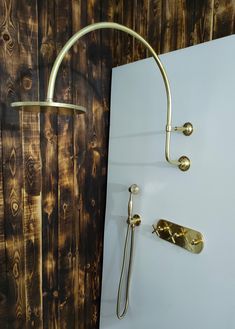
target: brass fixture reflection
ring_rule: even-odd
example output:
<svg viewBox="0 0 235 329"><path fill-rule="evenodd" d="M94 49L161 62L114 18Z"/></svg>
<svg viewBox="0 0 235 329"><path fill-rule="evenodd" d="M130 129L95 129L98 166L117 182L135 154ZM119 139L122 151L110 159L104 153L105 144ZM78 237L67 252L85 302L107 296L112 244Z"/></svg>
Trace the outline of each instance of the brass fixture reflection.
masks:
<svg viewBox="0 0 235 329"><path fill-rule="evenodd" d="M204 242L203 235L199 232L189 228L176 224L164 219L160 219L156 225L152 225L153 229L152 233L156 233L159 237L165 240L183 248L193 253L197 254L201 252L204 246Z"/></svg>
<svg viewBox="0 0 235 329"><path fill-rule="evenodd" d="M122 319L126 314L128 309L129 303L129 293L131 278L133 261L134 247L135 227L141 225L141 217L137 214L133 215L133 195L139 193L139 189L138 185L134 184L130 186L129 191L130 193L128 205L128 213L127 224L128 224L124 248L122 265L120 278L118 290L116 312L118 319ZM124 280L124 273L127 268L127 274L125 292L125 296L124 307L122 311L120 310ZM129 255L127 250L128 246L130 231L131 233L131 237ZM128 258L129 259L128 266L127 263Z"/></svg>
<svg viewBox="0 0 235 329"><path fill-rule="evenodd" d="M192 124L186 123L181 127L172 127L171 93L168 78L165 70L157 54L147 41L137 33L131 29L123 25L111 22L101 22L99 23L91 24L77 32L70 38L61 50L56 59L52 68L51 74L50 74L46 100L42 102L38 101L30 102L14 102L10 105L21 110L38 112L43 111L52 111L61 114L85 113L85 109L84 107L71 104L61 104L53 101L55 83L58 71L62 61L69 50L81 37L93 31L101 29L112 29L119 30L128 34L140 41L151 53L161 73L166 91L167 103L167 119L165 133L166 131L165 152L165 157L167 162L178 167L181 171L187 171L190 167L190 160L187 156L182 156L177 160L172 160L170 154L170 139L172 131L179 131L188 137L193 131Z"/></svg>

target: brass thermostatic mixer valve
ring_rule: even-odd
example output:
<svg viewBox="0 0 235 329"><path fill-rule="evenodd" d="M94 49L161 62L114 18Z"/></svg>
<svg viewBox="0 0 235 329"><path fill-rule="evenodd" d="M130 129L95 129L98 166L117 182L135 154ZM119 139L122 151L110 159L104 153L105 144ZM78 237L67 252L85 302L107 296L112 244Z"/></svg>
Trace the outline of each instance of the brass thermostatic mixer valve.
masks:
<svg viewBox="0 0 235 329"><path fill-rule="evenodd" d="M203 235L199 232L189 228L176 224L164 219L160 219L156 225L152 225L153 229L152 233L156 233L160 238L181 247L185 249L190 252L197 254L201 252L204 246L204 240Z"/></svg>

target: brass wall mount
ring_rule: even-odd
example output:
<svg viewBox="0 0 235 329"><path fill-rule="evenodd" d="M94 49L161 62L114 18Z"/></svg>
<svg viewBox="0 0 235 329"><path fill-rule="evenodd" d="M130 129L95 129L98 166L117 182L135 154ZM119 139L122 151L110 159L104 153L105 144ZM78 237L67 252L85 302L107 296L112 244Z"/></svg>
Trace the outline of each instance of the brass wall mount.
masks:
<svg viewBox="0 0 235 329"><path fill-rule="evenodd" d="M199 232L190 228L185 227L174 223L164 219L160 219L157 224L151 226L154 228L152 233L156 233L160 238L181 247L185 249L190 252L197 254L201 252L204 246L204 240L203 235Z"/></svg>
<svg viewBox="0 0 235 329"><path fill-rule="evenodd" d="M186 136L190 136L193 132L193 127L192 123L188 122L187 122L181 127L175 127L174 130L177 131L181 132Z"/></svg>

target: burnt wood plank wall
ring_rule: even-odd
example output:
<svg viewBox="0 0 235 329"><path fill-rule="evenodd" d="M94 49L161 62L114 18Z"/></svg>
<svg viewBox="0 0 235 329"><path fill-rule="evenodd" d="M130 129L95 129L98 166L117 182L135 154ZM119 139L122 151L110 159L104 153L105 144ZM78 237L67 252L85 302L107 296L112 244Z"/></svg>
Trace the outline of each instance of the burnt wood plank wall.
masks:
<svg viewBox="0 0 235 329"><path fill-rule="evenodd" d="M98 329L99 315L106 187L110 83L111 67L149 56L145 49L130 37L120 32L112 31L94 32L82 39L65 58L56 83L56 99L86 106L88 110L87 115L70 117L45 114L18 113L10 108L10 101L20 99L25 100L44 99L50 70L56 55L69 37L79 29L91 23L102 21L116 21L134 29L147 39L159 54L229 35L234 33L235 0L66 0L37 0L0 0L0 329L26 329L30 328L51 329Z"/></svg>

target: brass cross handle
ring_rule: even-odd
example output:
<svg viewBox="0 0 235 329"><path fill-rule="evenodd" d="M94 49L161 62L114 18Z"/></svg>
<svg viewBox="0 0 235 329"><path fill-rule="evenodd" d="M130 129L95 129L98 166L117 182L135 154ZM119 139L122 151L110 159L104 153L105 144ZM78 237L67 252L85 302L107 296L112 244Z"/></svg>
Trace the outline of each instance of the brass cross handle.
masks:
<svg viewBox="0 0 235 329"><path fill-rule="evenodd" d="M153 229L152 233L156 233L160 238L172 243L185 249L193 253L200 253L202 250L204 246L204 240L203 235L199 232L189 228L184 227L180 225L176 224L164 219L160 219L156 225L152 225Z"/></svg>

